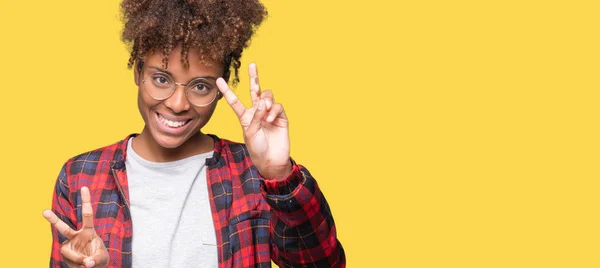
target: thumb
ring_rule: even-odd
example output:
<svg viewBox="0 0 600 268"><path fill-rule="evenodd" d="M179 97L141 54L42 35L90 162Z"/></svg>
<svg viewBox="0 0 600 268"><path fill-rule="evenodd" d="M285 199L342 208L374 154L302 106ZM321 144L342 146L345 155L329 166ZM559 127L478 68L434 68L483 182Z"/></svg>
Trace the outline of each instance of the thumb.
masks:
<svg viewBox="0 0 600 268"><path fill-rule="evenodd" d="M86 268L90 268L95 267L95 259L94 261L92 257L91 257L84 259L84 263Z"/></svg>
<svg viewBox="0 0 600 268"><path fill-rule="evenodd" d="M86 258L85 258L83 262L86 268L99 267L106 267L108 264L109 258L107 250L103 247L99 249L93 254L93 255Z"/></svg>

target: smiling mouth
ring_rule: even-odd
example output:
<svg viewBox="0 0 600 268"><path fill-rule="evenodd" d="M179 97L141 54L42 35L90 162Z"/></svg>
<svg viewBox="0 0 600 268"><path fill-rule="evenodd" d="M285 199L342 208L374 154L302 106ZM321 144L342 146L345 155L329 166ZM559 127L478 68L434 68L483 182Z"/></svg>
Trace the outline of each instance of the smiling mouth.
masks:
<svg viewBox="0 0 600 268"><path fill-rule="evenodd" d="M188 124L191 120L191 119L183 121L172 121L165 118L159 113L156 113L160 122L164 125L171 128L178 128Z"/></svg>

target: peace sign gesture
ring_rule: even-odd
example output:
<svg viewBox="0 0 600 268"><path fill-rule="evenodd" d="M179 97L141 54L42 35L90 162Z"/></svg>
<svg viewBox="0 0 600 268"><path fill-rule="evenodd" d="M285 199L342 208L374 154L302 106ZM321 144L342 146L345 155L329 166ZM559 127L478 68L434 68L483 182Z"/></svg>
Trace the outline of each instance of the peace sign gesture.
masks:
<svg viewBox="0 0 600 268"><path fill-rule="evenodd" d="M94 229L93 218L93 211L91 203L90 193L87 187L81 187L82 211L83 225L80 230L75 231L64 222L57 217L55 213L50 210L44 210L43 215L67 240L62 245L60 252L66 264L70 267L87 267L107 267L109 260L109 254L102 240L97 234Z"/></svg>
<svg viewBox="0 0 600 268"><path fill-rule="evenodd" d="M244 139L249 151L252 161L264 178L271 179L284 179L292 170L292 166L290 160L290 146L288 126L288 120L282 105L274 102L273 92L267 90L262 93L258 80L258 76L256 64L252 63L249 65L250 87L250 93L252 101L252 106L248 109L241 103L236 95L230 89L226 81L222 78L217 79L217 86L237 116L241 124L244 134Z"/></svg>

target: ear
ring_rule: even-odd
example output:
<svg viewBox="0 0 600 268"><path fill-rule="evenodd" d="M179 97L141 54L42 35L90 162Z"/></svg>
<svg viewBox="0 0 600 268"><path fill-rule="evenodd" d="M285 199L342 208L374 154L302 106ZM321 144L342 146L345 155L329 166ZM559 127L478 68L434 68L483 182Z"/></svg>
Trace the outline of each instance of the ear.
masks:
<svg viewBox="0 0 600 268"><path fill-rule="evenodd" d="M141 59L137 59L135 64L134 71L134 81L137 86L139 86L140 81L141 77L141 73L143 68L143 62Z"/></svg>
<svg viewBox="0 0 600 268"><path fill-rule="evenodd" d="M219 100L223 98L225 96L219 91L217 91L217 100ZM225 80L228 85L229 83L229 78L224 78L224 80Z"/></svg>

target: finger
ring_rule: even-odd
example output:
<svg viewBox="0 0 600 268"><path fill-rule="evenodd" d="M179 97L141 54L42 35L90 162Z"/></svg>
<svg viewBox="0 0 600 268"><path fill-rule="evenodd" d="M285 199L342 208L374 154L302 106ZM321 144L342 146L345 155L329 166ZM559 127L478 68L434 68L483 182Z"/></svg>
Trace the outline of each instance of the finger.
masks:
<svg viewBox="0 0 600 268"><path fill-rule="evenodd" d="M272 109L268 111L268 115L266 121L270 123L271 123L277 118L281 118L286 119L285 113L282 105L278 103L277 103L273 105Z"/></svg>
<svg viewBox="0 0 600 268"><path fill-rule="evenodd" d="M86 268L85 265L81 264L78 264L74 262L64 259L63 261L66 263L68 268Z"/></svg>
<svg viewBox="0 0 600 268"><path fill-rule="evenodd" d="M254 114L254 115L246 131L246 135L249 137L253 137L260 128L264 117L267 113L264 100L260 100L258 106L258 108Z"/></svg>
<svg viewBox="0 0 600 268"><path fill-rule="evenodd" d="M274 97L272 91L268 90L265 91L260 94L260 99L265 100L265 107L268 112L271 108L274 102Z"/></svg>
<svg viewBox="0 0 600 268"><path fill-rule="evenodd" d="M45 210L43 213L43 217L55 227L59 233L66 237L69 241L70 240L75 236L75 231L68 225L57 217L57 216L53 211L49 210Z"/></svg>
<svg viewBox="0 0 600 268"><path fill-rule="evenodd" d="M91 204L91 200L90 193L88 187L81 187L82 209L83 227L81 228L89 228L93 229L94 228L93 217L93 209Z"/></svg>
<svg viewBox="0 0 600 268"><path fill-rule="evenodd" d="M84 261L84 262L86 268L91 268L95 266L95 261L93 260L86 260L88 261Z"/></svg>
<svg viewBox="0 0 600 268"><path fill-rule="evenodd" d="M95 266L96 265L96 261L93 258L89 257L87 258L83 261L83 262L86 268L90 268Z"/></svg>
<svg viewBox="0 0 600 268"><path fill-rule="evenodd" d="M101 244L92 256L90 256L84 259L84 264L89 268L89 267L93 267L96 265L102 267L107 264L108 264L109 259L108 252L104 246L103 242L104 241L101 240L97 241L93 241ZM98 237L94 238L97 239L101 239Z"/></svg>
<svg viewBox="0 0 600 268"><path fill-rule="evenodd" d="M68 268L86 268L85 265L81 264L79 264L69 261L65 259L66 260L63 260L67 265Z"/></svg>
<svg viewBox="0 0 600 268"><path fill-rule="evenodd" d="M259 96L261 95L260 86L258 78L258 74L257 67L255 63L250 63L248 70L250 79L250 93L253 105L252 107L255 108L257 107L259 100Z"/></svg>
<svg viewBox="0 0 600 268"><path fill-rule="evenodd" d="M226 99L226 100L238 117L242 117L240 116L245 112L246 108L239 100L238 98L228 86L226 81L222 78L218 78L217 81L217 86Z"/></svg>
<svg viewBox="0 0 600 268"><path fill-rule="evenodd" d="M82 265L85 258L86 257L82 254L75 251L70 248L68 247L70 246L63 245L60 250L60 252L64 259L73 263L74 264L78 265Z"/></svg>

